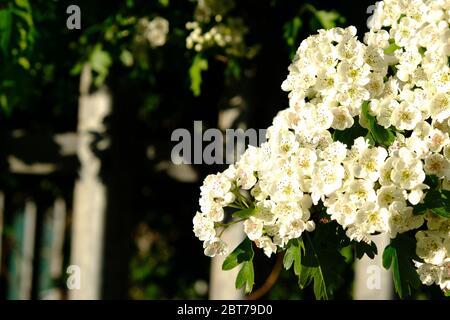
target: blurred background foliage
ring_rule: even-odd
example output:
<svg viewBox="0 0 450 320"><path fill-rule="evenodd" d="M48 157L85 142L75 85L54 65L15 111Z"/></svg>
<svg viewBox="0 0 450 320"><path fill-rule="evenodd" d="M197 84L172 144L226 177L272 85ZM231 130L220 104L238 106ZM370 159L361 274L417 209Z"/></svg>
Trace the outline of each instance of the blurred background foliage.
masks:
<svg viewBox="0 0 450 320"><path fill-rule="evenodd" d="M206 298L208 293L209 259L203 256L201 245L193 236L191 220L198 206L199 187L205 175L223 169L219 166L194 165L198 180L181 183L159 169L161 161L170 161L170 135L175 128L191 128L194 120L202 120L205 127L218 127L218 114L232 105L233 97L246 96L245 118L248 126L254 128L267 128L277 111L287 107L287 95L279 88L287 73L287 68L301 40L318 29L346 25L356 25L361 34L366 31L367 9L374 0L337 0L333 1L311 0L256 0L222 1L222 7L214 7L216 1L158 0L90 1L0 0L0 132L2 141L15 129L24 129L32 133L56 133L76 131L80 73L84 64L89 63L94 73L93 89L107 84L113 94L115 120L127 152L105 156L102 166L108 169L111 157L122 157L135 168L130 192L133 200L133 233L128 236L134 249L129 261L129 274L121 275L129 279L128 297L134 299L175 298ZM2 143L0 188L18 193L27 190L43 197L70 196L74 183L57 175L42 179L18 177L8 172L5 159L11 148L7 143ZM299 291L293 273L281 271L277 284L263 297L273 299L312 299L310 290ZM222 46L208 40L200 47L186 41L195 27L187 23L195 22L203 31L218 26L231 40ZM162 17L169 22L168 33L163 45L154 46L145 40L145 26L156 17ZM259 254L255 288L261 285L272 270L276 260L267 260ZM81 30L66 29L67 7L76 3L81 9ZM351 298L352 281L343 281L336 298ZM201 4L207 3L218 13L202 13ZM352 264L350 260L344 279L353 279ZM41 150L34 150L36 157L42 156Z"/></svg>

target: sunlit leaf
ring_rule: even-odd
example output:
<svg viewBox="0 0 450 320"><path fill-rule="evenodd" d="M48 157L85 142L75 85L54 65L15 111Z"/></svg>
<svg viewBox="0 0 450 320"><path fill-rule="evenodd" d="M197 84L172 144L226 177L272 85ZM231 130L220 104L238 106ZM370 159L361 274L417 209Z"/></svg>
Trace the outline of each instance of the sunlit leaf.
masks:
<svg viewBox="0 0 450 320"><path fill-rule="evenodd" d="M207 70L208 68L208 60L204 58L199 54L198 53L195 57L189 70L189 72L191 83L191 91L193 92L194 96L199 96L201 93L202 76L202 72Z"/></svg>
<svg viewBox="0 0 450 320"><path fill-rule="evenodd" d="M246 238L226 257L222 265L222 270L230 270L234 268L240 264L247 261L251 261L254 256L254 252L252 246L252 241Z"/></svg>
<svg viewBox="0 0 450 320"><path fill-rule="evenodd" d="M247 261L243 263L242 267L237 276L235 284L236 288L239 289L245 286L245 291L246 293L250 293L252 291L254 283L254 271L253 262L251 261Z"/></svg>

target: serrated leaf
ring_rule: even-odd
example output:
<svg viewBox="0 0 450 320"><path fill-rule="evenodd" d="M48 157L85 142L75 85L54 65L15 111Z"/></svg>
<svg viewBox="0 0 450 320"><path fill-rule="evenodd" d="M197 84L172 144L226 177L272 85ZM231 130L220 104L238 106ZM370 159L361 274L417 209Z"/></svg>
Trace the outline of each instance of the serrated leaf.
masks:
<svg viewBox="0 0 450 320"><path fill-rule="evenodd" d="M415 240L404 234L401 234L391 241L390 245L386 247L383 253L383 266L387 269L391 268L393 276L395 290L401 299L411 295L412 289L419 287L421 282L412 261L414 259L418 259L415 253Z"/></svg>
<svg viewBox="0 0 450 320"><path fill-rule="evenodd" d="M306 233L303 250L303 255L301 259L301 272L299 278L299 284L302 289L313 282L314 293L317 299L328 299L332 298L334 292L341 280L342 271L346 264L345 259L339 252L339 245L340 243L337 230L338 226L334 222L326 224L317 224L313 239Z"/></svg>
<svg viewBox="0 0 450 320"><path fill-rule="evenodd" d="M230 270L234 268L240 264L247 261L251 261L254 256L254 252L252 246L252 241L246 237L225 259L222 265L222 270Z"/></svg>
<svg viewBox="0 0 450 320"><path fill-rule="evenodd" d="M232 214L232 217L238 219L246 219L256 214L257 213L257 209L255 208L247 208L249 209L245 209L237 211Z"/></svg>
<svg viewBox="0 0 450 320"><path fill-rule="evenodd" d="M291 241L289 246L285 253L283 260L283 264L285 269L288 270L294 265L294 271L295 275L299 276L301 273L301 252L303 244L300 238L298 241L297 239Z"/></svg>
<svg viewBox="0 0 450 320"><path fill-rule="evenodd" d="M199 96L201 92L202 76L202 71L206 71L208 68L208 60L204 58L199 54L198 53L195 57L189 70L189 74L191 82L191 86L190 86L192 93L193 91L194 96Z"/></svg>
<svg viewBox="0 0 450 320"><path fill-rule="evenodd" d="M289 270L294 262L297 252L297 248L295 245L291 245L286 251L283 258L283 265L285 269L285 270ZM298 249L298 254L300 254L300 252Z"/></svg>
<svg viewBox="0 0 450 320"><path fill-rule="evenodd" d="M378 254L378 250L376 245L373 241L370 245L364 242L354 242L355 254L356 258L361 259L364 255L364 254L368 256L371 260L372 259Z"/></svg>
<svg viewBox="0 0 450 320"><path fill-rule="evenodd" d="M245 291L246 293L250 293L252 291L254 283L254 271L253 262L251 261L247 261L243 263L242 267L237 276L235 284L236 288L239 289L245 286Z"/></svg>

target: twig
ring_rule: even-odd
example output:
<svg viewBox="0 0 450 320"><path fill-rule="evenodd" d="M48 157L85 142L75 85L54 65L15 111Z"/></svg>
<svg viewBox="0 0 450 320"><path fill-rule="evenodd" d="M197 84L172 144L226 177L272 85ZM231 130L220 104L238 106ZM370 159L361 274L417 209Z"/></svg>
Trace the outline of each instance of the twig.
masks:
<svg viewBox="0 0 450 320"><path fill-rule="evenodd" d="M259 299L269 292L276 282L282 269L282 265L284 253L279 253L276 260L275 264L270 274L262 286L249 295L247 296L247 300L257 300Z"/></svg>

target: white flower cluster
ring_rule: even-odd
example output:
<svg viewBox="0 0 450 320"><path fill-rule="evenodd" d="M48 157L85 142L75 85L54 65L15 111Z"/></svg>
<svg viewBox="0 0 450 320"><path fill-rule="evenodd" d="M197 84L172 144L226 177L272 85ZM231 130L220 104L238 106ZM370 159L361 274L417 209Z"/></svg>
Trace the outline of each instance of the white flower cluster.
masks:
<svg viewBox="0 0 450 320"><path fill-rule="evenodd" d="M222 48L226 54L236 56L246 56L248 49L245 44L244 38L248 30L241 18L237 17L225 17L236 3L232 0L198 0L194 16L195 20L187 23L185 28L191 32L186 39L186 48L195 50L197 53L210 48Z"/></svg>
<svg viewBox="0 0 450 320"><path fill-rule="evenodd" d="M210 255L227 253L226 246L217 238L216 229L223 227L224 207L238 205L255 207L255 214L244 221L244 230L248 237L269 256L279 248L283 248L290 239L297 238L305 231L313 231L315 226L310 216L316 205L323 205L330 217L342 226L351 240L370 242L370 236L376 233L387 233L393 239L400 233L423 227L424 215L413 215L413 206L423 202L429 186L425 183L426 175L437 177L442 188L450 191L450 78L449 67L450 45L450 0L386 0L377 3L375 12L370 22L371 28L361 43L356 36L356 27L321 30L301 43L282 88L289 93L289 108L280 112L268 130L268 141L259 148L249 148L238 163L223 173L208 177L202 189L201 210L194 219L194 229L198 237L205 242L205 254ZM424 259L425 264L418 264L419 272L424 283L437 283L448 291L450 233L447 219L439 225L428 215L428 230L417 232L417 254ZM388 148L378 140L376 145L364 137L355 138L351 147L333 139L332 133L360 126L372 130L374 125L395 135L395 141ZM363 104L369 107L367 113L363 109ZM239 190L249 190L247 196Z"/></svg>
<svg viewBox="0 0 450 320"><path fill-rule="evenodd" d="M160 47L164 45L167 39L167 35L169 31L169 22L165 18L157 16L151 20L147 18L142 18L138 20L137 27L137 34L136 39L138 42L142 42L147 41L152 48Z"/></svg>
<svg viewBox="0 0 450 320"><path fill-rule="evenodd" d="M427 215L427 222L428 230L417 232L416 236L417 244L417 255L425 262L415 262L421 281L425 284L430 285L435 284L439 285L442 290L450 290L450 240L449 236L450 230L450 220L433 215Z"/></svg>
<svg viewBox="0 0 450 320"><path fill-rule="evenodd" d="M201 190L201 196L200 200L201 212L197 213L194 219L194 232L199 239L205 241L205 254L210 256L227 252L226 245L218 239L215 224L221 227L221 223L224 219L224 207L234 204L244 208L248 207L248 198L244 193L249 189L253 200L254 214L243 222L245 234L259 247L263 248L266 255L270 257L277 250L277 246L283 247L290 239L299 238L304 230L313 231L315 227L313 220L309 220L312 203L311 197L301 191L301 182L306 173L299 165L302 161L308 161L310 154L308 148L301 149L295 139L295 135L287 131L276 133L286 142L280 146L275 139L271 139L269 143L265 143L261 148L250 147L236 164L231 166L221 174L207 176Z"/></svg>

